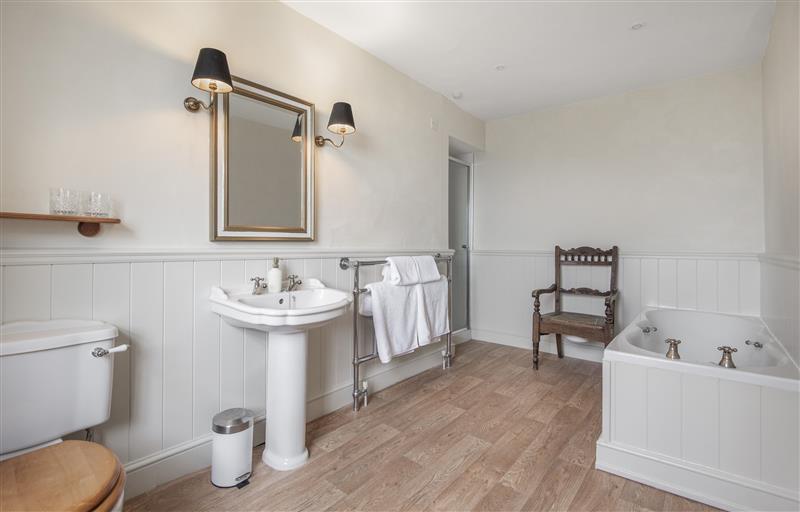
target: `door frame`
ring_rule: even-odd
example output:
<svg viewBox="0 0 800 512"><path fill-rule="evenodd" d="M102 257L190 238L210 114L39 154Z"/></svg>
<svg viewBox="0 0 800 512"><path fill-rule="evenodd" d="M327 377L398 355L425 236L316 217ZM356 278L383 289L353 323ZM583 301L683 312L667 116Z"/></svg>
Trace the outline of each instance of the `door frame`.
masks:
<svg viewBox="0 0 800 512"><path fill-rule="evenodd" d="M472 296L471 289L471 274L472 270L471 259L471 253L474 245L474 188L473 184L474 180L474 153L471 154L473 162L467 161L451 155L448 156L448 162L454 162L467 167L468 209L468 217L467 221L468 234L466 290L467 296L466 327L456 332L459 332L471 329L471 300ZM448 177L448 194L449 192L449 175Z"/></svg>

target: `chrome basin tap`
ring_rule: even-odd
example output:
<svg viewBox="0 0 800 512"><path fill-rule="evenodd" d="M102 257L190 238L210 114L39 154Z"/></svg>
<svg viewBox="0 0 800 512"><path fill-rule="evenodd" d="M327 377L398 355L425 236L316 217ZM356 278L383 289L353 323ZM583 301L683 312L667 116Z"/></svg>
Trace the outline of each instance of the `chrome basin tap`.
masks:
<svg viewBox="0 0 800 512"><path fill-rule="evenodd" d="M264 278L256 276L250 279L251 282L253 282L252 295L258 295L267 288L267 284Z"/></svg>
<svg viewBox="0 0 800 512"><path fill-rule="evenodd" d="M302 280L299 279L299 276L292 274L287 277L289 283L287 287L287 291L294 291L302 284Z"/></svg>

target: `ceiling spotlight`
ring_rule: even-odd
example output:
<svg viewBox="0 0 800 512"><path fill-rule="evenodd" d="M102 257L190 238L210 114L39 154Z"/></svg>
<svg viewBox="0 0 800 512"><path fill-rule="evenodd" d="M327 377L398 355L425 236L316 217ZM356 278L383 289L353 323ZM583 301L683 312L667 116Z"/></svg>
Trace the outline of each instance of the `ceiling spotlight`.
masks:
<svg viewBox="0 0 800 512"><path fill-rule="evenodd" d="M645 27L646 23L640 22L642 23L637 23L631 26L631 30L639 30Z"/></svg>
<svg viewBox="0 0 800 512"><path fill-rule="evenodd" d="M462 98L463 97L463 93L460 91L454 91L452 94L452 98L457 100Z"/></svg>
<svg viewBox="0 0 800 512"><path fill-rule="evenodd" d="M501 72L505 70L506 68L506 66L501 64L497 64L494 69L499 72Z"/></svg>

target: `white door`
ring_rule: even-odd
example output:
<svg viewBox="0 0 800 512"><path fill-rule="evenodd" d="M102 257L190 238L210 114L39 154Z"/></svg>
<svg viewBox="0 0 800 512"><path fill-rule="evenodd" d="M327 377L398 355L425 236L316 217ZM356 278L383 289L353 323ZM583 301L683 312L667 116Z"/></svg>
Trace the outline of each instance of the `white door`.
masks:
<svg viewBox="0 0 800 512"><path fill-rule="evenodd" d="M449 165L449 247L455 251L453 263L452 304L453 308L452 315L453 324L452 328L454 332L469 327L469 243L470 167L465 163L451 158Z"/></svg>

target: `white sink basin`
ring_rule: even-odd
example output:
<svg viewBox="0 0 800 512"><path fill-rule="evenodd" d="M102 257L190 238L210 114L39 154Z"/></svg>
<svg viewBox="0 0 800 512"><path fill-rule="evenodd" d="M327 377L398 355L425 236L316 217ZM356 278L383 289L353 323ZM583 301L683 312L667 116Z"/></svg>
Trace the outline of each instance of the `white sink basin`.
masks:
<svg viewBox="0 0 800 512"><path fill-rule="evenodd" d="M317 327L334 318L340 316L352 301L350 294L343 291L325 287L318 279L308 279L297 291L254 295L250 289L230 290L214 287L211 294L212 310L220 315L227 322L234 326L269 331L293 331Z"/></svg>
<svg viewBox="0 0 800 512"><path fill-rule="evenodd" d="M308 329L320 326L343 314L352 301L350 294L344 291L327 288L317 279L306 279L298 291L253 295L251 289L231 290L213 287L210 298L212 311L220 315L222 319L233 326L256 329L268 332L267 366L267 401L266 406L267 428L267 445L262 458L265 464L279 470L291 470L303 465L309 457L305 444L307 348L308 344Z"/></svg>

